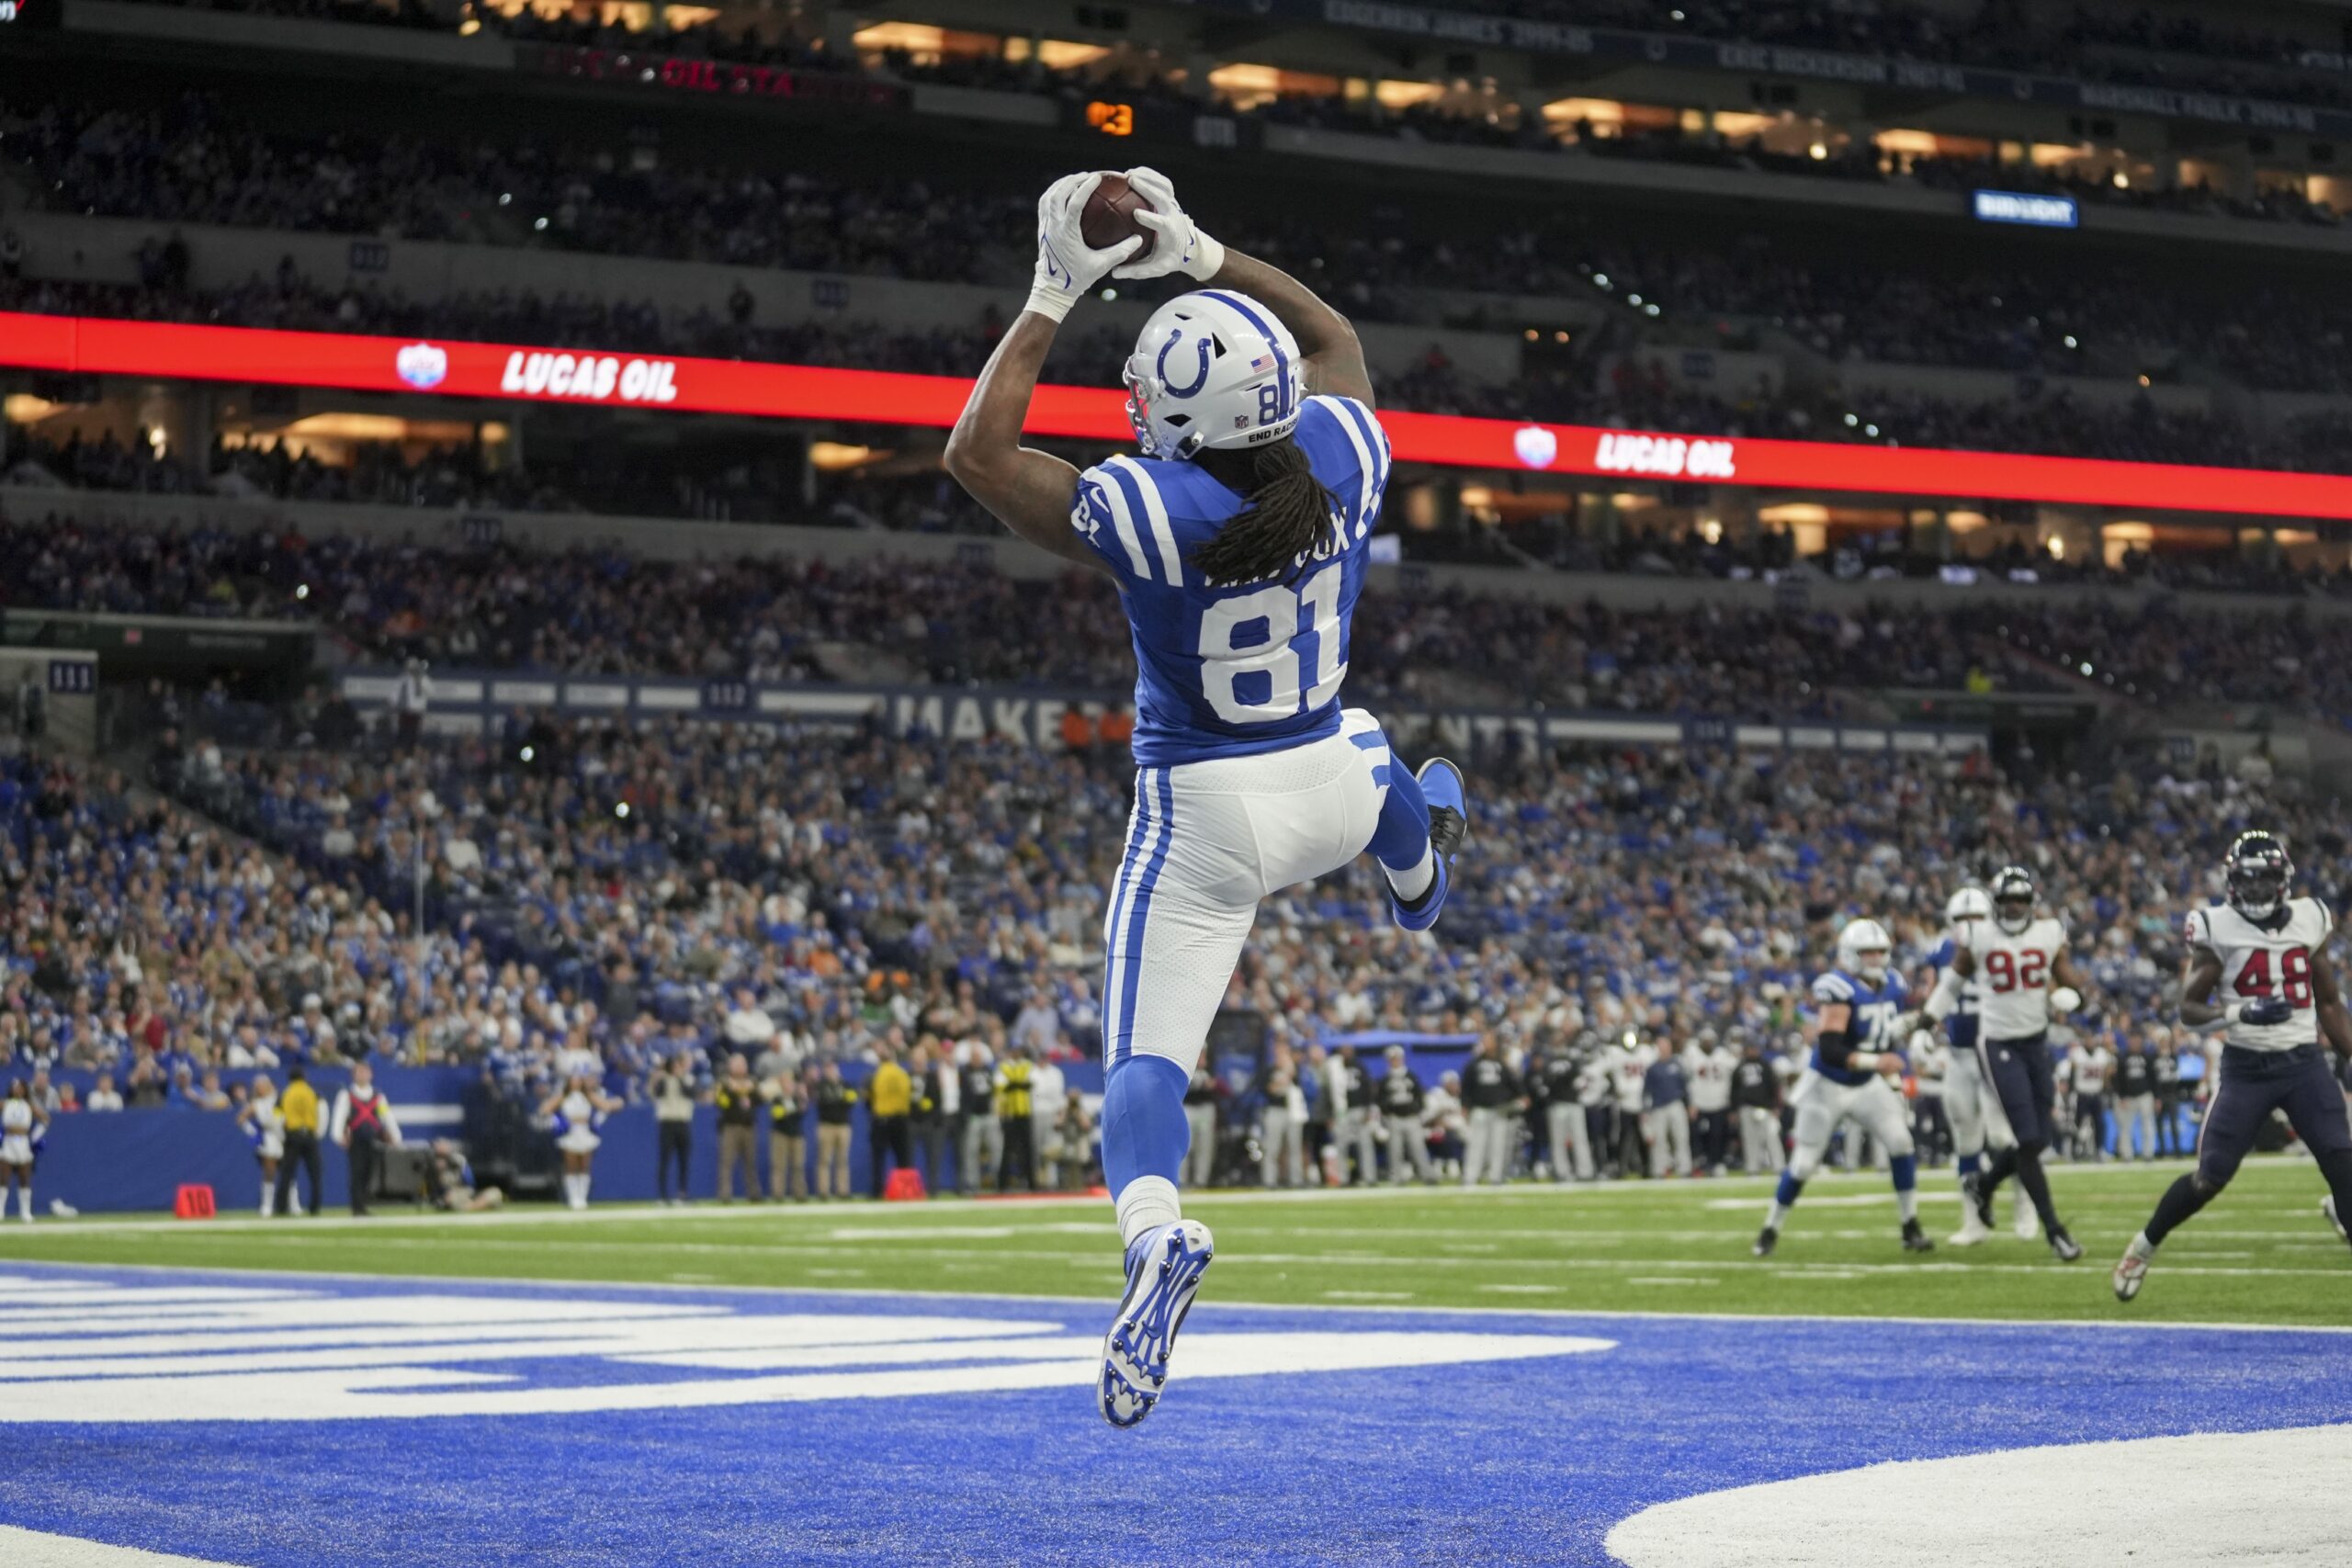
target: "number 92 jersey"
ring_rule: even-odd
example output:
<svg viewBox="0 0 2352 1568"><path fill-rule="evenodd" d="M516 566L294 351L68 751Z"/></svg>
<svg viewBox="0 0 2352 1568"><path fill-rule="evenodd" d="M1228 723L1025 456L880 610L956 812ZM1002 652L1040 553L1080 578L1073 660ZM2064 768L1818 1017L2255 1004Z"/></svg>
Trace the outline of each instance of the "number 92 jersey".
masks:
<svg viewBox="0 0 2352 1568"><path fill-rule="evenodd" d="M2286 919L2272 929L2258 925L2227 904L2193 909L2187 918L2185 938L2191 948L2209 948L2221 961L2218 998L2225 1003L2283 996L2297 1010L2286 1022L2271 1025L2232 1024L2226 1032L2226 1043L2255 1050L2285 1051L2318 1040L2317 1014L2312 982L2312 967L2334 931L2334 915L2320 899L2305 897L2289 900Z"/></svg>
<svg viewBox="0 0 2352 1568"><path fill-rule="evenodd" d="M1324 547L1300 561L1292 579L1220 587L1210 586L1188 558L1244 509L1248 503L1194 462L1119 456L1083 471L1072 514L1073 527L1118 578L1137 663L1134 757L1138 766L1158 767L1281 750L1338 734L1351 623L1389 470L1390 446L1370 408L1352 399L1318 395L1306 398L1293 436L1334 501L1332 532Z"/></svg>
<svg viewBox="0 0 2352 1568"><path fill-rule="evenodd" d="M1981 920L1967 941L1979 985L1980 1032L1985 1041L2027 1039L2045 1032L2050 1023L2049 993L2052 965L2067 946L2066 930L2060 919L2046 916L2034 919L2020 932L2007 931L1995 920Z"/></svg>

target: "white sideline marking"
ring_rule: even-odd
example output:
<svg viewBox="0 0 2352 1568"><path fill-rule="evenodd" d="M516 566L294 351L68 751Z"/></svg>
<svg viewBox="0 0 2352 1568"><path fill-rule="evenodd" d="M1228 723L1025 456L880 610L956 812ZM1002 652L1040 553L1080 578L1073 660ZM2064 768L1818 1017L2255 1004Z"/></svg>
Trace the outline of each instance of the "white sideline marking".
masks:
<svg viewBox="0 0 2352 1568"><path fill-rule="evenodd" d="M538 1292L584 1288L662 1297L682 1292L709 1292L712 1287L652 1280L590 1280L478 1274L386 1273L328 1269L267 1270L130 1263L84 1264L21 1259L13 1267L65 1270L80 1284L88 1272L281 1278L300 1285L325 1279L380 1285L391 1280L481 1288L500 1285ZM2031 1329L2201 1332L2240 1335L2352 1335L2352 1325L2307 1325L2129 1316L2049 1318L1870 1314L1869 1322L1996 1330ZM1499 1317L1521 1319L1663 1321L1691 1323L1850 1324L1864 1314L1808 1312L1671 1312L1647 1309L1520 1307L1431 1304L1405 1306L1368 1303L1329 1310L1413 1316ZM919 1291L901 1287L895 1293L928 1302L981 1301L1032 1306L1054 1303L1099 1311L1104 1298L1049 1292ZM730 1284L718 1288L729 1293L759 1296L872 1299L876 1289L784 1284ZM1217 1311L1294 1313L1314 1310L1297 1303L1218 1300ZM1800 1266L1775 1271L1801 1280L1809 1274ZM944 1272L970 1268L951 1262L940 1265ZM1941 1265L1962 1273L1978 1265ZM1723 1259L1713 1259L1690 1267L1721 1267ZM2051 1264L2043 1271L2067 1272L2065 1266ZM1105 1263L1102 1271L1117 1275L1117 1265ZM2307 1271L2341 1277L2342 1269ZM551 1299L540 1293L526 1300Z"/></svg>
<svg viewBox="0 0 2352 1568"><path fill-rule="evenodd" d="M261 1219L255 1212L193 1223L166 1217L128 1220L93 1214L64 1220L45 1217L35 1226L0 1228L0 1252L11 1240L47 1234L94 1235L168 1232L190 1236L256 1229L288 1235L350 1229L380 1230L408 1226L594 1225L612 1222L717 1223L787 1220L820 1224L855 1215L865 1224L938 1223L943 1215L982 1215L1046 1210L1106 1213L1108 1204L1081 1196L1038 1195L974 1199L944 1198L920 1203L882 1203L861 1198L794 1205L698 1200L682 1211L650 1201L594 1204L587 1211L510 1209L472 1215L380 1213L366 1218L333 1214ZM1742 1173L1723 1178L1573 1182L1523 1179L1498 1186L1394 1186L1209 1190L1185 1194L1186 1205L1206 1208L1305 1202L1467 1201L1544 1205L1634 1194L1654 1197L1721 1187L1770 1196L1774 1177ZM2058 1164L2046 1168L2062 1183L2078 1177L2178 1172L2193 1163L2180 1158L2146 1163ZM1850 1184L1868 1184L1888 1192L1886 1172L1824 1172L1813 1178L1805 1202L1815 1206L1832 1200L1814 1193ZM2309 1160L2278 1155L2250 1156L2243 1169L2312 1168ZM1949 1176L1939 1167L1930 1176Z"/></svg>
<svg viewBox="0 0 2352 1568"><path fill-rule="evenodd" d="M2339 1483L2352 1460L2352 1426L2325 1426L2244 1434L2207 1434L2018 1449L1941 1460L1901 1461L1706 1494L1649 1507L1613 1527L1604 1545L1629 1568L1801 1568L1868 1562L1875 1568L1961 1568L2030 1561L2085 1568L2198 1568L2223 1564L2339 1564L2345 1556Z"/></svg>
<svg viewBox="0 0 2352 1568"><path fill-rule="evenodd" d="M234 1568L231 1565L6 1526L0 1526L0 1559L15 1568Z"/></svg>

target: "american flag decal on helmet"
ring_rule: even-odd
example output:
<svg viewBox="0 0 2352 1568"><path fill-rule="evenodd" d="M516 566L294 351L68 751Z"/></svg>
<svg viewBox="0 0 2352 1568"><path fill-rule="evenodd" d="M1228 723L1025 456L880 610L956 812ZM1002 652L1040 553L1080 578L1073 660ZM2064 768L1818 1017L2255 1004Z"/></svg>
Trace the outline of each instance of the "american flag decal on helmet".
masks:
<svg viewBox="0 0 2352 1568"><path fill-rule="evenodd" d="M1272 367L1273 361L1272 355L1261 354L1252 357L1249 368L1253 373L1268 370Z"/></svg>

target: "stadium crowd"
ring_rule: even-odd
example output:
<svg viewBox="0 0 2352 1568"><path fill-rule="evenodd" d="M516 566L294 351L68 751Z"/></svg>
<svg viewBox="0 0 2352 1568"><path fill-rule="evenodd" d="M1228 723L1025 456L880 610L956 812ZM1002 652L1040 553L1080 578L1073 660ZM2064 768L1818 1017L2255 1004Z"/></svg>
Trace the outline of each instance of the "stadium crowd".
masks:
<svg viewBox="0 0 2352 1568"><path fill-rule="evenodd" d="M515 717L483 737L331 750L301 743L242 753L163 733L151 763L161 799L118 773L22 752L0 765L1 1047L15 1070L94 1069L129 1103L222 1109L247 1069L357 1058L477 1064L523 1095L588 1062L625 1098L680 1057L706 1083L746 1054L763 1078L818 1077L826 1062L1046 1066L1099 1044L1100 909L1125 835L1125 758L1014 744L678 723L628 727ZM1996 770L1983 754L1931 760L1746 751L1532 747L1504 739L1480 754L1482 853L1464 862L1442 943L1393 929L1374 877L1361 869L1270 899L1227 999L1269 1020L1274 1050L1261 1081L1225 1104L1236 1133L1331 1092L1326 1037L1367 1030L1496 1042L1518 1106L1552 1055L1589 1066L1631 1032L1656 1055L1695 1044L1791 1057L1807 981L1839 919L1866 912L1888 921L1911 968L1934 941L1950 888L2011 860L2034 868L2104 999L2086 1038L2124 1053L2165 1046L2181 906L2211 896L2218 847L2254 822L2290 835L2307 886L2331 894L2352 868L2352 848L2317 806L2258 771L2123 769L2103 781ZM1426 1126L1442 1141L1453 1109L1431 1088Z"/></svg>
<svg viewBox="0 0 2352 1568"><path fill-rule="evenodd" d="M71 525L0 519L0 566L14 606L317 620L360 659L571 671L786 680L818 672L823 645L864 645L922 679L1120 690L1132 677L1128 637L1113 589L1092 574L1070 573L1049 593L981 566L886 559L849 564L763 556L670 564L601 547L547 554L502 546L461 549L263 531L153 534L126 527ZM1441 682L1455 700L1506 701L1489 672L1514 671L1508 700L1583 708L1765 716L1834 712L1833 689L1892 684L1959 689L1974 674L2029 690L2047 683L2007 659L1989 622L1955 616L1946 637L1926 637L1894 611L1793 615L1724 607L1693 614L1374 588L1377 612L1351 647L1351 688L1380 698L1432 699ZM1775 683L1798 669L1808 676L1802 691Z"/></svg>
<svg viewBox="0 0 2352 1568"><path fill-rule="evenodd" d="M607 547L546 553L501 545L461 547L277 532L83 526L15 507L0 514L0 602L17 607L315 620L356 659L560 671L789 680L839 673L823 650L863 649L851 664L913 679L1121 690L1131 668L1126 631L1113 591L1090 574L1072 574L1048 594L977 564L758 557L662 562ZM1837 711L1838 690L1879 687L2057 689L2052 665L2153 704L2267 702L2352 723L2352 631L2335 618L2277 613L2193 613L2170 604L2004 603L1951 608L1923 635L1916 613L1649 612L1374 586L1371 615L1351 649L1352 688L1382 700L1518 703L1683 714L1792 716ZM1572 537L1529 541L1566 568L1724 578L1791 569L1783 534L1747 547L1632 534L1605 551ZM2064 580L2306 594L2352 591L2346 578L2141 554L2119 570L2076 570L2017 549L2006 568ZM1820 575L1882 578L1936 569L1898 552L1865 556L1842 547L1806 569ZM1526 672L1507 695L1490 682L1498 669Z"/></svg>
<svg viewBox="0 0 2352 1568"><path fill-rule="evenodd" d="M2074 6L2070 16L2007 0L1986 0L1967 13L1926 5L1859 6L1750 0L1659 8L1633 0L1471 0L1447 8L1576 24L1605 24L1721 39L2035 72L2096 82L2205 90L2335 107L2352 104L2338 38L2312 39L2140 8ZM899 46L840 50L799 30L797 17L748 24L723 16L640 18L608 13L592 17L475 5L440 13L407 0L197 0L196 8L444 31L486 29L521 42L661 54L818 73L861 73L893 82L930 83L1059 96L1111 85L1136 99L1188 100L1183 74L1160 63L1161 50L1129 49L1084 65L1057 68L983 52L918 54ZM1540 131L1497 129L1486 117L1416 105L1400 111L1368 110L1333 96L1295 90L1269 102L1227 108L1276 118L1344 116L1359 128L1430 139L1501 141L1507 144L1544 145ZM185 7L191 0L148 0Z"/></svg>
<svg viewBox="0 0 2352 1568"><path fill-rule="evenodd" d="M160 220L529 244L723 264L1005 284L1025 265L1034 199L1027 190L842 184L812 175L689 167L620 158L609 150L533 144L455 148L340 131L325 140L261 131L204 95L188 94L169 109L146 113L51 104L12 121L0 147L61 208ZM2167 375L2187 361L2208 362L2254 387L2290 391L2352 392L2343 352L2352 315L2314 288L2212 288L2143 269L2124 288L2112 269L2077 276L1989 265L1897 267L1834 259L1804 238L1749 231L1731 244L1641 237L1589 214L1428 239L1396 215L1343 233L1305 219L1240 224L1236 242L1310 278L1351 314L1366 320L1429 319L1433 288L1527 298L1602 293L1685 320L1726 317L1772 323L1829 357L2036 372ZM729 325L707 316L654 326L647 310L616 302L604 309L625 333L724 344ZM258 279L219 307L319 317L323 303L281 275L274 294ZM358 293L333 299L338 327L372 313L430 323L434 309ZM788 329L771 351L752 331L728 352L752 356L792 352ZM492 299L443 307L493 321L514 302ZM560 302L544 307L559 327L600 307ZM859 348L911 353L889 342Z"/></svg>

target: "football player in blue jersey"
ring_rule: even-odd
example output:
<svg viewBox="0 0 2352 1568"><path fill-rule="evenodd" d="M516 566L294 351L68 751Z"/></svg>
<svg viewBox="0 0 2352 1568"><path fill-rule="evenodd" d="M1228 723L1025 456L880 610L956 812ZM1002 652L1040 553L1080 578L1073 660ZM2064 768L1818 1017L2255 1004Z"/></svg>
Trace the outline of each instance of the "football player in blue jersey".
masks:
<svg viewBox="0 0 2352 1568"><path fill-rule="evenodd" d="M1855 919L1843 928L1838 942L1837 967L1816 978L1812 992L1818 1005L1813 1056L1791 1100L1794 1108L1793 1151L1753 1251L1759 1258L1774 1253L1780 1230L1805 1183L1820 1167L1838 1123L1849 1121L1886 1150L1902 1223L1901 1240L1905 1250L1926 1252L1934 1247L1918 1223L1915 1146L1901 1091L1894 1085L1904 1068L1897 1043L1907 1039L1917 1015L1904 1012L1904 982L1889 967L1892 943L1884 928L1871 919Z"/></svg>
<svg viewBox="0 0 2352 1568"><path fill-rule="evenodd" d="M1390 915L1405 930L1426 931L1438 917L1468 824L1462 773L1441 758L1413 773L1395 764L1375 718L1340 705L1351 626L1390 468L1360 342L1346 320L1288 275L1217 243L1184 212L1166 177L1138 167L1125 176L1148 205L1136 219L1148 232L1098 250L1084 241L1080 217L1102 174L1068 175L1040 199L1036 276L1027 305L989 358L948 442L947 468L968 491L1024 541L1114 579L1130 622L1137 665L1135 811L1105 921L1103 1163L1125 1249L1126 1290L1105 1339L1097 1402L1114 1426L1139 1423L1163 1393L1172 1343L1213 1254L1208 1227L1182 1216L1177 1188L1190 1134L1182 1099L1263 897L1340 869L1368 849L1385 870ZM1109 276L1144 280L1179 274L1199 285L1153 312L1123 371L1137 450L1083 470L1021 443L1022 423L1056 331L1076 301Z"/></svg>

